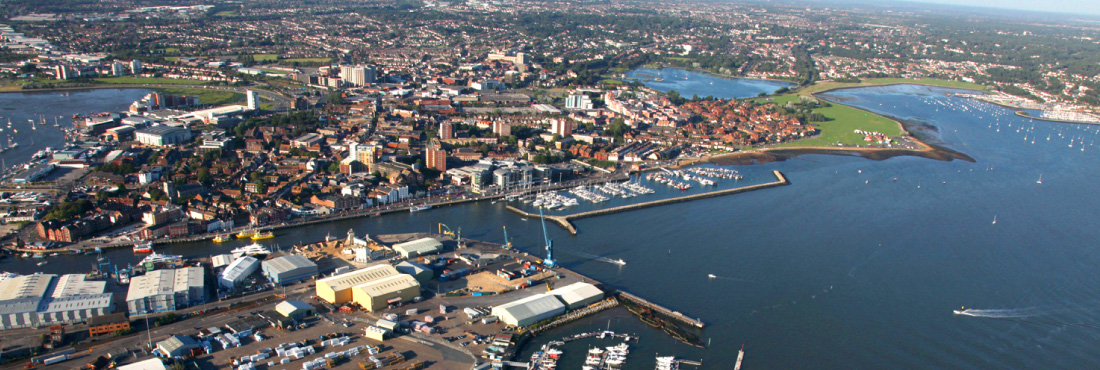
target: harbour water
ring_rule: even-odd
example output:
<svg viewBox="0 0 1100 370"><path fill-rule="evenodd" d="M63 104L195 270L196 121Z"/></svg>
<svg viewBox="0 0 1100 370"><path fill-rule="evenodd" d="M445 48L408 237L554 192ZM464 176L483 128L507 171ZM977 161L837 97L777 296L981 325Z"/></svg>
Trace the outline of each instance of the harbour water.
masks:
<svg viewBox="0 0 1100 370"><path fill-rule="evenodd" d="M792 181L790 186L579 220L577 237L547 224L559 261L566 267L708 323L700 336L711 345L708 349L691 348L649 328L618 308L538 337L531 347L574 333L604 328L641 335L641 342L633 344L625 369L653 369L655 353L703 361L702 369L731 369L741 343L746 345L745 368L976 369L1003 368L1100 368L1092 346L1100 338L1099 275L1100 208L1096 207L1093 179L1100 178L1100 127L1029 120L992 105L946 95L955 90L907 85L833 91L820 96L903 120L928 141L966 154L976 161L941 161L905 156L879 161L840 155L803 155L786 161L735 167L750 181L765 181L770 170L780 170ZM434 231L438 222L461 229L464 237L502 243L505 224L516 248L542 255L542 229L537 220L521 220L499 204L485 203L337 222L282 231L268 244L284 246L344 234L352 227L359 234ZM0 261L0 270L27 273L39 270L56 273L90 269L95 258L59 255L40 268L17 257ZM196 243L167 246L161 252L194 256L210 255L247 244L241 241L222 244ZM560 365L578 369L587 345L611 346L616 341L576 341L562 347L566 353ZM126 249L105 253L115 263L139 260ZM603 262L592 257L624 258L626 267ZM954 315L961 306L976 309L971 315Z"/></svg>
<svg viewBox="0 0 1100 370"><path fill-rule="evenodd" d="M690 99L695 94L702 98L709 95L721 99L754 97L761 93L771 93L783 87L792 87L796 85L783 81L741 78L725 78L705 73L673 68L665 68L657 69L641 68L626 73L624 77L640 80L648 87L664 92L671 90L677 91L682 97Z"/></svg>
<svg viewBox="0 0 1100 370"><path fill-rule="evenodd" d="M60 129L54 126L55 120L63 128L72 128L72 115L93 113L125 111L130 103L153 91L148 89L132 89L103 89L5 93L0 94L0 138L0 146L9 147L9 141L20 143L17 148L6 151L0 155L9 166L28 161L33 154L47 147L57 148L64 144L64 136ZM36 122L33 130L28 119ZM46 125L41 124L42 119L46 119ZM11 127L6 124L10 119Z"/></svg>

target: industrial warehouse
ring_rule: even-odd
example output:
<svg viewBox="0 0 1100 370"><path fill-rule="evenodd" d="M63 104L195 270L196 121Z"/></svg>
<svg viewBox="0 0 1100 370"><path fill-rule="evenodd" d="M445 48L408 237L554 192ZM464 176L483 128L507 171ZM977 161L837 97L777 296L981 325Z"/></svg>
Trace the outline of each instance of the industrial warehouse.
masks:
<svg viewBox="0 0 1100 370"><path fill-rule="evenodd" d="M170 311L205 303L205 286L203 270L201 267L186 267L188 268L158 270L150 272L145 275L133 277L130 283L126 300L128 309L131 315Z"/></svg>
<svg viewBox="0 0 1100 370"><path fill-rule="evenodd" d="M393 245L392 249L403 257L406 258L412 258L437 253L442 250L442 243L434 238L424 238L416 240Z"/></svg>
<svg viewBox="0 0 1100 370"><path fill-rule="evenodd" d="M228 265L225 269L218 277L218 283L220 288L229 290L234 288L255 271L260 266L260 262L255 258L247 256L243 256L238 258Z"/></svg>
<svg viewBox="0 0 1100 370"><path fill-rule="evenodd" d="M286 285L314 277L318 274L318 268L317 264L307 258L300 255L288 255L263 261L262 266L263 275L267 277L271 282L280 285Z"/></svg>
<svg viewBox="0 0 1100 370"><path fill-rule="evenodd" d="M386 307L390 304L411 300L420 295L420 283L410 275L402 274L394 267L387 264L382 264L318 280L316 284L317 295L322 299L334 304L342 304L353 301L369 311L374 311Z"/></svg>
<svg viewBox="0 0 1100 370"><path fill-rule="evenodd" d="M34 327L85 321L92 317L113 313L112 293L104 293L105 283L101 281L84 281L84 275L68 275L36 274L10 278L0 282L0 329L7 329L25 327Z"/></svg>

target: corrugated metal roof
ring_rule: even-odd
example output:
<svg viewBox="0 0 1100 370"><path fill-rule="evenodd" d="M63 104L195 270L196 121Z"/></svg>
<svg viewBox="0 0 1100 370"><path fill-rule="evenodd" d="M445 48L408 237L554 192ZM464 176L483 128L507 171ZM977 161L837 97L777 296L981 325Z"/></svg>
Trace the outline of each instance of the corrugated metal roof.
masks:
<svg viewBox="0 0 1100 370"><path fill-rule="evenodd" d="M236 283L253 272L259 267L260 261L253 257L247 256L243 256L233 261L220 275L220 278L225 281Z"/></svg>
<svg viewBox="0 0 1100 370"><path fill-rule="evenodd" d="M302 268L317 268L317 264L302 255L289 255L267 260L262 262L266 270L270 273L281 273L291 271Z"/></svg>
<svg viewBox="0 0 1100 370"><path fill-rule="evenodd" d="M397 270L392 266L388 264L381 264L323 279L317 280L318 285L324 284L334 291L341 291L355 286L364 284L372 281L399 274Z"/></svg>
<svg viewBox="0 0 1100 370"><path fill-rule="evenodd" d="M590 299L594 297L602 297L603 293L599 288L591 284L582 282L578 282L573 284L572 284L549 291L546 294L560 297L567 305L572 305L575 303Z"/></svg>
<svg viewBox="0 0 1100 370"><path fill-rule="evenodd" d="M533 318L552 316L565 310L564 304L555 297L547 294L538 294L502 305L494 307L492 310L493 315L499 317L505 315L511 316L517 322L522 322L528 319Z"/></svg>
<svg viewBox="0 0 1100 370"><path fill-rule="evenodd" d="M366 294L372 297L376 297L395 292L411 288L415 288L419 289L420 285L418 281L410 275L402 274L398 274L353 287L356 289L360 289Z"/></svg>
<svg viewBox="0 0 1100 370"><path fill-rule="evenodd" d="M406 254L415 254L420 255L433 253L442 250L442 243L433 238L424 238L408 242L397 244L392 247L395 251L402 252Z"/></svg>
<svg viewBox="0 0 1100 370"><path fill-rule="evenodd" d="M10 278L0 282L0 300L5 300L32 297L41 297L45 296L53 280L58 275L48 274L32 274Z"/></svg>

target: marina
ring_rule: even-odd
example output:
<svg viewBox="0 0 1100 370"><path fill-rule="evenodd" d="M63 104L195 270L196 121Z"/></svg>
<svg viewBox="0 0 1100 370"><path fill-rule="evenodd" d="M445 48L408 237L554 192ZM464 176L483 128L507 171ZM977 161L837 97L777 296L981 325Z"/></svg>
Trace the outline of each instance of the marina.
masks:
<svg viewBox="0 0 1100 370"><path fill-rule="evenodd" d="M565 215L547 215L541 216L557 224L575 236L578 229L571 223L574 220L623 212L695 200L723 196L791 184L780 171L776 170L772 172L777 181L761 184L751 185L723 190L719 190L691 195L639 203ZM535 218L540 216L509 205L506 209L525 218Z"/></svg>

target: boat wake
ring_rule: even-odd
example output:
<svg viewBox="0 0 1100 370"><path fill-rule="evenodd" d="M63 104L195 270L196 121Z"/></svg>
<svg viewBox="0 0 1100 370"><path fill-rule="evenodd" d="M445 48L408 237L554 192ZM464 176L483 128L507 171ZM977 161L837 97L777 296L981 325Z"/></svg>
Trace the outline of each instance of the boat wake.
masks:
<svg viewBox="0 0 1100 370"><path fill-rule="evenodd" d="M1045 315L1047 313L1037 308L1020 308L1016 309L969 309L955 310L956 315L988 318L1015 319L1033 317Z"/></svg>
<svg viewBox="0 0 1100 370"><path fill-rule="evenodd" d="M582 252L568 251L564 251L564 252L582 257L601 262L622 266L626 265L625 261L621 259L614 259Z"/></svg>
<svg viewBox="0 0 1100 370"><path fill-rule="evenodd" d="M749 283L756 283L756 281L729 276L725 276L713 274L709 274L706 276L710 279L719 280L717 279L725 280L742 282Z"/></svg>

